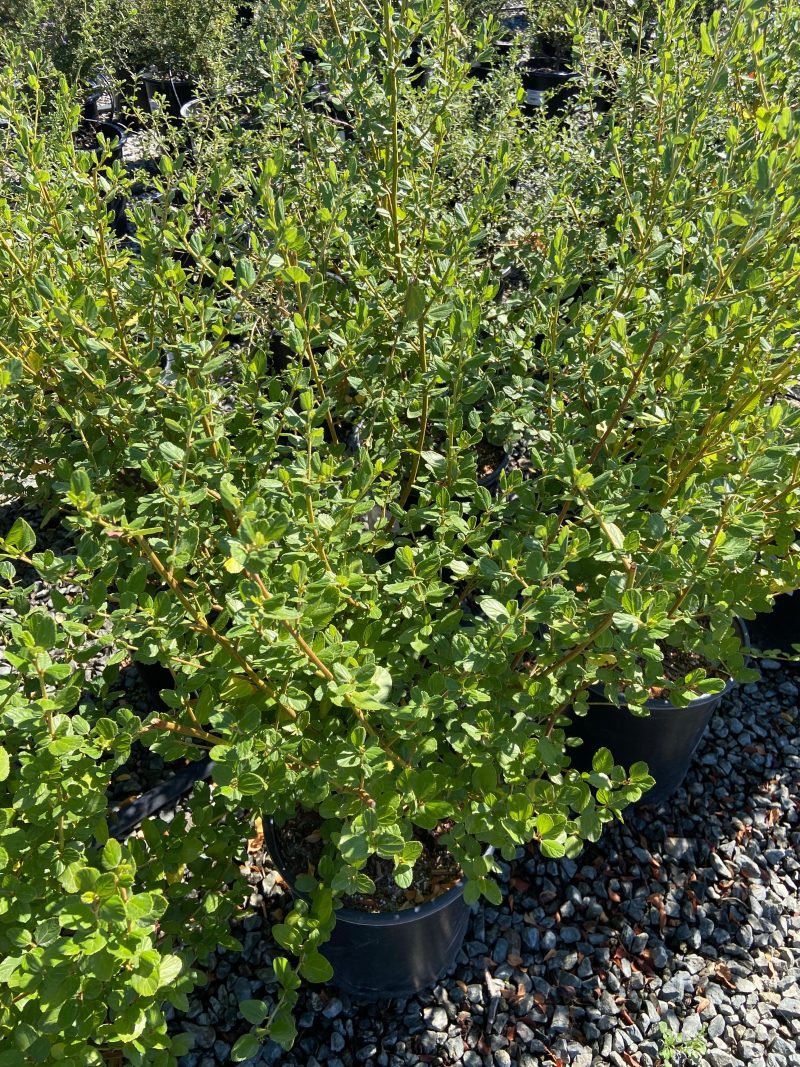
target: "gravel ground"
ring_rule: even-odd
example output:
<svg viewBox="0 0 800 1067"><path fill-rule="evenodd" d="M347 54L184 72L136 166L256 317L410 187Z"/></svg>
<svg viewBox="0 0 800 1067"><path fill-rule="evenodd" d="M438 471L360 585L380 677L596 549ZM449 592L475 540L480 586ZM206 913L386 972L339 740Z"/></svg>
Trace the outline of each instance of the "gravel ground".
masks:
<svg viewBox="0 0 800 1067"><path fill-rule="evenodd" d="M685 783L667 809L641 809L574 861L545 861L531 848L502 870L503 906L477 910L455 972L427 993L406 1002L356 1004L332 987L303 990L298 1011L300 1035L290 1054L269 1043L247 1067L277 1064L287 1067L401 1067L420 1063L472 1067L568 1067L651 1067L662 1062L660 1022L685 1038L704 1037L708 1049L697 1062L713 1067L792 1067L800 1061L800 986L798 978L800 799L800 745L797 730L800 673L766 660L763 681L735 692L716 716ZM242 1028L235 1005L239 999L270 996L270 963L275 948L263 913L286 905L280 882L265 856L255 855L247 874L254 891L239 931L244 952L214 954L209 985L196 992L186 1015L174 1014L173 1026L193 1033L196 1043L181 1067L213 1067L230 1063L229 1050ZM689 1061L675 1054L675 1067Z"/></svg>

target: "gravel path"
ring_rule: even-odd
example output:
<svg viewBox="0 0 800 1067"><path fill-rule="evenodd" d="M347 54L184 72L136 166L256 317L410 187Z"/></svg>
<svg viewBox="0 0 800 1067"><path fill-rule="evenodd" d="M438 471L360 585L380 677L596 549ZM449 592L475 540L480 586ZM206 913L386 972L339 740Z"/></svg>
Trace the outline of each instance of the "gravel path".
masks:
<svg viewBox="0 0 800 1067"><path fill-rule="evenodd" d="M766 660L763 681L735 692L716 716L686 782L667 810L643 809L609 831L577 861L545 861L530 849L502 870L503 907L482 907L475 915L455 973L426 994L407 1002L358 1006L332 988L306 989L299 1000L299 1040L289 1054L270 1044L247 1067L277 1064L287 1067L399 1067L422 1064L474 1067L606 1067L652 1067L663 1062L661 1022L686 1039L701 1036L708 1047L698 1062L709 1067L794 1067L800 1060L800 862L800 745L797 728L800 673ZM273 946L263 914L287 903L267 857L254 856L249 871L253 908L241 923L242 954L219 952L212 961L210 985L196 992L187 1015L174 1015L173 1026L194 1033L195 1049L182 1059L182 1067L213 1067L230 1063L229 1050L241 1028L235 1007L238 999L269 996ZM689 1061L675 1053L674 1067Z"/></svg>

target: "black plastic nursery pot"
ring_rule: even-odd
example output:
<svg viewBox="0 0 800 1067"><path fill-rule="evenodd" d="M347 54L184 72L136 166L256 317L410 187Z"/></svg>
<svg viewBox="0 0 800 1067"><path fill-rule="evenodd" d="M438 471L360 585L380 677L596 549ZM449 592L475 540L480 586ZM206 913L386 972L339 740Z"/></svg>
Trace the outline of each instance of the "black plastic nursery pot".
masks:
<svg viewBox="0 0 800 1067"><path fill-rule="evenodd" d="M404 58L404 65L412 70L411 84L418 87L424 88L428 83L430 79L430 69L424 65L423 60L422 44L420 39L415 39L412 44L409 54Z"/></svg>
<svg viewBox="0 0 800 1067"><path fill-rule="evenodd" d="M602 687L593 685L589 691L589 710L585 717L573 715L573 730L582 740L581 745L571 750L572 765L581 771L591 771L593 755L601 748L610 749L616 763L626 768L637 762L645 762L656 784L644 794L639 803L653 805L664 803L674 794L684 780L694 755L714 714L724 698L737 684L730 678L722 692L697 699L681 709L662 699L649 700L646 705L650 714L646 716L635 716L624 703L617 706L606 700ZM743 644L748 644L747 628L739 621Z"/></svg>
<svg viewBox="0 0 800 1067"><path fill-rule="evenodd" d="M135 666L141 680L153 697L161 703L160 692L164 690L171 690L175 688L175 680L171 671L165 666L157 661L148 664L135 658Z"/></svg>
<svg viewBox="0 0 800 1067"><path fill-rule="evenodd" d="M109 153L107 158L110 163L123 161L123 149L127 139L127 133L123 126L116 122L108 121L84 120L74 135L74 143L76 151L94 153L99 161L105 152L100 143L100 135L109 143Z"/></svg>
<svg viewBox="0 0 800 1067"><path fill-rule="evenodd" d="M212 101L198 97L193 97L180 107L180 116L190 130L193 124L197 129L201 126L210 127L215 119L216 110ZM240 104L240 113L237 120L238 127L242 130L257 130L263 123L263 116L256 110L250 107L243 100ZM188 137L189 147L192 152L196 151L197 146L190 131ZM236 100L232 95L227 98L229 103Z"/></svg>
<svg viewBox="0 0 800 1067"><path fill-rule="evenodd" d="M800 590L776 597L772 612L760 614L748 624L752 647L762 650L775 649L788 654L795 654L792 646L800 643Z"/></svg>
<svg viewBox="0 0 800 1067"><path fill-rule="evenodd" d="M143 821L156 815L165 808L174 805L180 798L191 790L196 782L210 778L215 764L209 757L204 757L198 761L178 769L171 778L121 807L109 821L109 835L117 839L124 839Z"/></svg>
<svg viewBox="0 0 800 1067"><path fill-rule="evenodd" d="M180 116L183 120L198 120L202 117L203 111L206 106L204 101L201 98L193 97L183 104L182 104L179 112Z"/></svg>
<svg viewBox="0 0 800 1067"><path fill-rule="evenodd" d="M191 78L184 76L160 76L152 72L146 71L139 75L145 90L148 110L153 114L165 113L176 120L181 118L181 108L196 96L196 84Z"/></svg>
<svg viewBox="0 0 800 1067"><path fill-rule="evenodd" d="M85 120L99 122L103 121L110 122L114 120L117 109L117 101L116 96L110 88L100 87L86 97L82 111Z"/></svg>
<svg viewBox="0 0 800 1067"><path fill-rule="evenodd" d="M320 948L333 967L333 983L343 990L360 999L372 1000L409 997L431 986L454 965L465 936L471 912L463 897L464 884L463 880L432 901L399 912L375 914L348 908L337 909L332 939ZM279 832L272 819L264 820L265 844L276 866L294 893L292 876L287 872L281 853Z"/></svg>
<svg viewBox="0 0 800 1067"><path fill-rule="evenodd" d="M310 67L320 62L321 56L318 50L312 46L300 44L294 47L293 53L297 60L302 63L307 63Z"/></svg>
<svg viewBox="0 0 800 1067"><path fill-rule="evenodd" d="M470 68L470 75L480 81L487 81L491 76L495 68L490 62L484 61L472 64Z"/></svg>
<svg viewBox="0 0 800 1067"><path fill-rule="evenodd" d="M510 453L506 452L496 467L491 471L478 479L478 485L487 488L492 492L496 491L499 486L501 475L509 466L511 459Z"/></svg>
<svg viewBox="0 0 800 1067"><path fill-rule="evenodd" d="M335 126L338 138L342 141L349 141L353 139L354 133L352 122L352 116L331 97L325 84L316 85L305 103L308 110L323 116Z"/></svg>
<svg viewBox="0 0 800 1067"><path fill-rule="evenodd" d="M494 54L483 60L473 63L470 68L471 75L480 81L485 81L489 79L496 69L506 61L512 52L515 43L513 37L508 37L494 42L492 47Z"/></svg>
<svg viewBox="0 0 800 1067"><path fill-rule="evenodd" d="M579 74L573 70L555 68L554 61L546 57L532 57L520 65L519 69L525 94L523 109L525 114L534 115L544 107L549 118L562 114L568 101L577 94L580 80Z"/></svg>

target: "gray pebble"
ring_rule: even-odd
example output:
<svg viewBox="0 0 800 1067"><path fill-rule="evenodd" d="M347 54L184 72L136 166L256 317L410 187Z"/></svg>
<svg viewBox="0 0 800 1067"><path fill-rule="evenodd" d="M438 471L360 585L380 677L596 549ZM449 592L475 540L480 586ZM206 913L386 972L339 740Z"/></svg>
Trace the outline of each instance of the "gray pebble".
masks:
<svg viewBox="0 0 800 1067"><path fill-rule="evenodd" d="M446 1010L442 1007L439 1006L431 1008L425 1008L423 1011L423 1019L427 1027L431 1030L439 1032L443 1032L447 1030L449 1022Z"/></svg>
<svg viewBox="0 0 800 1067"><path fill-rule="evenodd" d="M711 1049L706 1054L706 1058L710 1067L737 1067L738 1061L731 1054L726 1051L718 1049Z"/></svg>
<svg viewBox="0 0 800 1067"><path fill-rule="evenodd" d="M341 1000L337 998L333 998L324 1006L322 1013L327 1019L335 1019L341 1014L343 1007Z"/></svg>
<svg viewBox="0 0 800 1067"><path fill-rule="evenodd" d="M776 1009L777 1014L788 1020L800 1020L800 999L792 997L786 997L780 1001Z"/></svg>

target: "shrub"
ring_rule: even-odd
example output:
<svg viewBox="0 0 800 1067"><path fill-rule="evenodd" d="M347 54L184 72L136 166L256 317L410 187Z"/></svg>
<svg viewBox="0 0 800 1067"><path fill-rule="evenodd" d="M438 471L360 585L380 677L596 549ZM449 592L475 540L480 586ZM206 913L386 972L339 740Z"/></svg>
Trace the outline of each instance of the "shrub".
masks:
<svg viewBox="0 0 800 1067"><path fill-rule="evenodd" d="M586 111L588 86L564 122L521 118L514 76L499 70L482 105L469 66L486 37L449 4L321 18L278 12L262 33L258 91L211 105L221 119L164 148L151 196L138 199L129 175L76 160L71 135L78 111L66 85L43 108L39 57L16 58L2 74L0 107L10 120L0 213L2 465L10 492L25 488L74 532L71 551L35 554L35 533L20 520L2 542L4 597L19 618L6 629L15 678L1 678L3 896L0 1025L16 1043L3 1062L91 1063L118 1049L133 1063L171 1064L182 1045L167 1034L159 1004L184 1005L196 962L232 938L241 811L287 816L304 807L323 817L328 849L312 891L275 934L290 956L275 962L281 997L245 1009L256 1033L243 1035L234 1056L251 1056L265 1032L290 1045L297 978L325 979L324 942L341 895L370 888L363 866L373 853L392 861L400 884L409 884L418 850L412 829L447 822L444 840L466 874L466 898L498 900L487 844L507 858L532 839L547 857L574 856L651 783L643 765L623 770L603 751L588 775L571 769L568 754L581 725L567 714L597 679L636 707L661 678L664 639L747 679L731 619L766 607L772 594L800 585L794 533L798 518L798 412L781 398L795 372L798 138L779 61L791 4L768 24L758 3L744 1L702 29L666 4L653 60L629 64L608 119ZM169 839L149 827L120 847L106 838L105 785L137 739L168 759L212 753L215 788L200 787ZM145 722L107 700L125 655L170 666L176 686ZM526 437L533 469L502 474L496 494L479 484L479 457ZM68 588L51 592L55 617L28 608L31 573ZM125 195L136 238L114 238L108 203ZM672 689L676 703L721 684L699 670ZM427 83L414 82L412 44L421 36ZM86 680L84 667L103 646L109 665ZM296 52L304 37L321 53L318 68ZM574 31L588 41L595 15L583 14ZM499 269L516 269L499 297Z"/></svg>
<svg viewBox="0 0 800 1067"><path fill-rule="evenodd" d="M107 14L119 30L106 45L104 53L115 70L135 74L147 67L161 76L193 75L206 76L225 71L227 54L232 47L237 5L229 0L138 0L134 6L112 0Z"/></svg>

